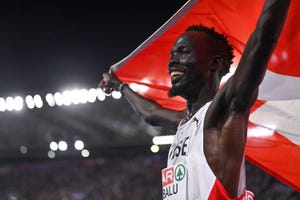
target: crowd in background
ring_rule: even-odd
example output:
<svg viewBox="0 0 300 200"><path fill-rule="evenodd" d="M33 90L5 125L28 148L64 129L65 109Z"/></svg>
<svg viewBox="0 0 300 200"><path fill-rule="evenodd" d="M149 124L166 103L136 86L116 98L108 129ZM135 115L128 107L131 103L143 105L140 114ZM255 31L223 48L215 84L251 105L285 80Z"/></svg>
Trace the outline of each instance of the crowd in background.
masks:
<svg viewBox="0 0 300 200"><path fill-rule="evenodd" d="M161 199L161 169L165 167L166 163L166 158L161 155L147 155L147 156L104 158L79 160L72 159L66 160L14 163L8 163L0 165L0 200L157 200ZM300 194L267 174L251 164L247 162L247 181L248 189L254 192L257 200L300 200Z"/></svg>

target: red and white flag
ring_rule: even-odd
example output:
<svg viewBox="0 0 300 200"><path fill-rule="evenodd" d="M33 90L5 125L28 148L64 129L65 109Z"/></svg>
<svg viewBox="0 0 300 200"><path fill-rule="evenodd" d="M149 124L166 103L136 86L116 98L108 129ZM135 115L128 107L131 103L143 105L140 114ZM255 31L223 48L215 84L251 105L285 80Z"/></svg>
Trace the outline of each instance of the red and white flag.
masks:
<svg viewBox="0 0 300 200"><path fill-rule="evenodd" d="M292 1L287 20L277 46L268 64L268 69L259 91L259 97L252 109L249 122L248 140L246 147L246 155L247 159L298 191L300 191L300 71L300 27L297 21L300 17L300 1ZM168 109L181 110L185 108L185 101L179 97L170 99L166 94L171 85L167 69L170 50L176 38L189 26L193 24L203 24L210 27L215 27L216 31L225 34L235 49L235 59L230 72L234 72L248 37L254 29L263 5L263 0L190 0L170 19L151 36L129 55L111 67L120 79L128 84L140 94L157 102Z"/></svg>

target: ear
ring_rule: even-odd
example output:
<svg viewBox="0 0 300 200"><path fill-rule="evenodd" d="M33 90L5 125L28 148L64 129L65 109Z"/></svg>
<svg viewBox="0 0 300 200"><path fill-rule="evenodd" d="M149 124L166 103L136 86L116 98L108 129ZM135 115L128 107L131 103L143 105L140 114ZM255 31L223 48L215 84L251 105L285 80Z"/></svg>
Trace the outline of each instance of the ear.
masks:
<svg viewBox="0 0 300 200"><path fill-rule="evenodd" d="M210 64L209 69L214 72L221 68L223 64L223 60L224 60L222 56L218 55L214 56L213 56L211 61Z"/></svg>

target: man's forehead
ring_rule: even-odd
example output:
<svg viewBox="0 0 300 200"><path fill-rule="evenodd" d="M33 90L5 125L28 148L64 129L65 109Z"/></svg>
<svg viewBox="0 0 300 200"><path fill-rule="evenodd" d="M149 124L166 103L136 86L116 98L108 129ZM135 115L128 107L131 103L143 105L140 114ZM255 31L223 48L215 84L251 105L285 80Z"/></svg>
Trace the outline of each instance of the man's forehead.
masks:
<svg viewBox="0 0 300 200"><path fill-rule="evenodd" d="M212 41L212 39L207 33L199 31L189 31L180 35L175 42L175 45L183 45L188 46L199 45L203 45L207 44Z"/></svg>

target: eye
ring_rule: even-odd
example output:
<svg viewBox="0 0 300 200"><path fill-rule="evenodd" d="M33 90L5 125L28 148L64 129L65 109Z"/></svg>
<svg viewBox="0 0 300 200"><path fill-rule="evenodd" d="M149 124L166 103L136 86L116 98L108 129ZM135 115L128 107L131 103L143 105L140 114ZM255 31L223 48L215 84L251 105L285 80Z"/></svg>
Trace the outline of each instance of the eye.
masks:
<svg viewBox="0 0 300 200"><path fill-rule="evenodd" d="M181 50L179 51L181 55L185 55L190 54L190 50L186 48L181 48L183 49L179 49Z"/></svg>
<svg viewBox="0 0 300 200"><path fill-rule="evenodd" d="M171 51L170 53L170 57L173 58L175 56L186 56L190 54L191 54L191 50L185 47L179 47L176 49Z"/></svg>

